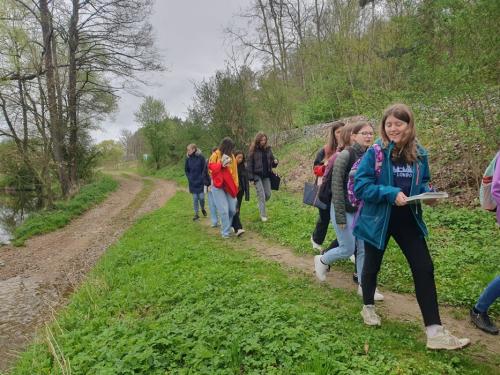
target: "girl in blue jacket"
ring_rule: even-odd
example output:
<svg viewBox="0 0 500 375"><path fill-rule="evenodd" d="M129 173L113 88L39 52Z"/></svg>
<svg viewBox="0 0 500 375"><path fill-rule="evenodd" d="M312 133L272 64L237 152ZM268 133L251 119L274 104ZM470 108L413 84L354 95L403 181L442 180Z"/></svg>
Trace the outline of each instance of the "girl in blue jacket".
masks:
<svg viewBox="0 0 500 375"><path fill-rule="evenodd" d="M434 269L425 238L427 231L422 215L422 208L420 203L407 202L408 197L430 191L430 176L427 152L417 143L414 118L410 109L405 104L394 104L385 111L381 125L381 139L377 141L382 149L382 160L376 160L376 153L373 147L367 151L358 168L355 178L354 192L356 196L364 202L353 232L355 237L365 241L365 257L362 275L363 308L361 312L365 323L369 325L380 325L380 317L376 314L374 306L374 294L377 283L377 277L388 241L392 236L403 252L411 268L417 299L426 328L427 340L427 347L431 349L459 349L469 344L470 340L466 338L457 338L444 329L440 319L434 275ZM376 174L376 164L382 162L380 172Z"/></svg>

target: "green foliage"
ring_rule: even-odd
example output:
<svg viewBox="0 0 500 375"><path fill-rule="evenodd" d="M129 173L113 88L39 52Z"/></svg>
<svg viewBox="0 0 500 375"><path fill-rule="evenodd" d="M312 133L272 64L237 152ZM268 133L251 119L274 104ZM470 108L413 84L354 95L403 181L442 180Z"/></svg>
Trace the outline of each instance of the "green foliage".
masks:
<svg viewBox="0 0 500 375"><path fill-rule="evenodd" d="M109 193L117 189L119 183L108 176L102 176L96 181L82 187L78 193L74 197L67 201L60 201L55 203L54 209L40 211L32 214L15 230L13 244L17 246L22 246L27 239L36 235L53 231L66 225L74 218L80 215L93 206L103 201Z"/></svg>
<svg viewBox="0 0 500 375"><path fill-rule="evenodd" d="M218 374L250 373L283 374L311 373L320 374L366 373L373 374L482 374L495 373L493 369L469 359L470 348L457 353L428 352L421 341L422 334L415 325L385 321L383 329L372 329L364 326L359 315L360 303L352 294L318 285L303 275L282 269L278 264L259 260L249 252L236 252L227 247L227 243L191 221L189 209L191 200L187 193L179 193L163 208L143 218L114 246L103 256L95 269L52 326L53 338L40 338L21 358L11 374L57 374L61 372L48 347L48 340L57 348L58 359L71 364L71 373L80 374L166 374L185 374L189 373Z"/></svg>
<svg viewBox="0 0 500 375"><path fill-rule="evenodd" d="M424 218L430 232L428 243L434 262L436 282L440 301L452 305L468 307L473 305L486 285L500 272L500 241L499 230L496 226L494 215L479 209L474 210L441 205L436 207L424 207ZM318 214L317 209L303 204L300 196L284 192L277 192L266 205L269 218L268 222L262 223L259 218L254 192L251 201L242 205L241 214L243 225L262 234L266 237L292 248L299 254L314 254L310 241ZM383 287L398 292L413 292L413 282L408 264L398 246L391 240L386 252L378 280ZM345 261L334 265L333 269L339 269L352 272L353 268L351 262ZM335 237L334 230L330 227L324 246L328 245ZM500 303L495 303L490 310L497 316L500 312Z"/></svg>
<svg viewBox="0 0 500 375"><path fill-rule="evenodd" d="M103 166L111 167L115 166L123 160L124 156L124 148L120 143L113 140L105 140L96 145L96 151L98 152L99 164Z"/></svg>

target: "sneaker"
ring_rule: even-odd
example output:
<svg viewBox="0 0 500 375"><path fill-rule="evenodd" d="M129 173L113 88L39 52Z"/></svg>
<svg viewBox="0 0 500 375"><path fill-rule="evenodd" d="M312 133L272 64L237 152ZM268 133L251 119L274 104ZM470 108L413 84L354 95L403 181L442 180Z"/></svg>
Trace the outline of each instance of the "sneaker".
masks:
<svg viewBox="0 0 500 375"><path fill-rule="evenodd" d="M353 273L352 278L352 279L355 284L359 284L358 277L357 273Z"/></svg>
<svg viewBox="0 0 500 375"><path fill-rule="evenodd" d="M374 300L377 301L382 301L384 300L384 296L378 291L378 287L377 289L376 287L374 295ZM362 297L363 295L363 293L361 285L358 285L358 292L357 290L358 295Z"/></svg>
<svg viewBox="0 0 500 375"><path fill-rule="evenodd" d="M218 224L211 224L211 228L215 228L218 227Z"/></svg>
<svg viewBox="0 0 500 375"><path fill-rule="evenodd" d="M228 235L222 235L222 238L224 239L228 239L231 237Z"/></svg>
<svg viewBox="0 0 500 375"><path fill-rule="evenodd" d="M192 220L195 221L199 220L199 216L196 214L193 218Z"/></svg>
<svg viewBox="0 0 500 375"><path fill-rule="evenodd" d="M466 338L458 338L450 334L450 332L445 329L441 325L435 335L431 337L427 337L427 343L426 345L428 349L434 349L436 350L441 349L450 350L454 350L462 348L466 346L470 343L470 339Z"/></svg>
<svg viewBox="0 0 500 375"><path fill-rule="evenodd" d="M474 308L470 310L470 314L471 322L478 328L490 334L496 335L499 333L499 329L492 323L487 313L487 312L482 313L480 312L476 312Z"/></svg>
<svg viewBox="0 0 500 375"><path fill-rule="evenodd" d="M322 250L322 246L314 241L313 237L311 235L310 239L312 246L314 250L318 250L320 253Z"/></svg>
<svg viewBox="0 0 500 375"><path fill-rule="evenodd" d="M356 260L354 253L353 255L351 255L349 259L350 259L351 262L355 264Z"/></svg>
<svg viewBox="0 0 500 375"><path fill-rule="evenodd" d="M268 220L268 218L264 216L262 216L261 219L262 222L267 222Z"/></svg>
<svg viewBox="0 0 500 375"><path fill-rule="evenodd" d="M201 210L204 217L207 217L207 212L203 207Z"/></svg>
<svg viewBox="0 0 500 375"><path fill-rule="evenodd" d="M380 316L376 314L375 307L374 305L364 305L362 310L360 313L363 318L364 322L366 325L375 326L380 326L381 324L381 320Z"/></svg>
<svg viewBox="0 0 500 375"><path fill-rule="evenodd" d="M321 261L321 256L317 254L314 258L315 273L317 278L321 281L325 281L326 279L326 273L328 269L328 265L323 264Z"/></svg>
<svg viewBox="0 0 500 375"><path fill-rule="evenodd" d="M244 233L245 233L245 230L243 229L238 229L236 233L236 236L239 237Z"/></svg>

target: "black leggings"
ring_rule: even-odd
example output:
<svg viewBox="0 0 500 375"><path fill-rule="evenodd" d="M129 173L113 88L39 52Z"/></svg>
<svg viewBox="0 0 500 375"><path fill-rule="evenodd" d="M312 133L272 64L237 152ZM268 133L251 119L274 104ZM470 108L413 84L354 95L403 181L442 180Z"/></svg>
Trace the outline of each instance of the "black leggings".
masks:
<svg viewBox="0 0 500 375"><path fill-rule="evenodd" d="M417 300L422 314L425 326L436 324L441 325L438 307L433 265L425 239L419 230L418 225L409 207L407 206L400 207L394 206L392 209L388 229L387 240L383 249L378 249L365 241L365 259L362 274L363 286L362 284L364 305L374 305L374 294L377 283L377 275L379 271L388 240L392 236L395 240L403 252L410 266L414 282Z"/></svg>
<svg viewBox="0 0 500 375"><path fill-rule="evenodd" d="M314 242L321 245L324 241L330 224L330 205L325 209L318 209L319 215L316 225L315 229L312 235Z"/></svg>
<svg viewBox="0 0 500 375"><path fill-rule="evenodd" d="M244 190L243 192L242 190L238 192L237 197L236 212L234 216L233 215L232 226L236 232L240 229L243 229L240 218L240 209L244 194Z"/></svg>

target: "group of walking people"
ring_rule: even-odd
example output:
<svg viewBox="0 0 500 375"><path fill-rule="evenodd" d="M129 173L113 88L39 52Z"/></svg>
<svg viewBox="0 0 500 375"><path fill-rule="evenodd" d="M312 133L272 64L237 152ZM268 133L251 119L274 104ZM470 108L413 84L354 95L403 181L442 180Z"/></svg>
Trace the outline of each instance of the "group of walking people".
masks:
<svg viewBox="0 0 500 375"><path fill-rule="evenodd" d="M354 280L358 283L358 293L363 299L361 315L366 325L381 326L381 319L375 308L375 301L382 301L384 297L377 288L377 278L389 239L393 238L401 249L410 267L414 281L416 296L424 321L428 348L455 350L470 344L470 339L456 337L443 327L439 312L433 264L425 238L428 232L423 219L421 201L408 199L412 196L434 191L430 181L428 153L417 141L414 117L409 107L403 104L395 104L386 109L380 124L380 137L374 143L375 133L373 125L366 120L348 124L339 121L332 124L327 144L319 150L313 168L325 207L319 209L319 215L311 240L312 247L322 253L314 257L315 275L321 281L325 281L331 264L341 259L354 258L355 266ZM239 211L243 195L248 201L249 181L253 181L256 189L261 220L267 221L265 202L269 199L271 192L269 179L272 168L278 165L263 133L258 133L249 149L245 168L245 156L239 151L233 152L234 144L230 138L225 138L202 168L208 193L212 223L215 227L220 219L222 237L230 237L232 227L237 235L242 233ZM472 322L488 333L497 334L498 330L488 317L488 308L500 294L500 276L496 278L483 293L470 313ZM194 202L195 220L199 219L197 199L204 215L203 196L195 186L191 186L191 164L197 156L196 146L189 145L186 169ZM495 170L492 192L500 205L500 162ZM327 248L322 248L330 222L337 237ZM424 200L432 206L436 200ZM500 225L500 208L496 217Z"/></svg>
<svg viewBox="0 0 500 375"><path fill-rule="evenodd" d="M205 209L205 194L207 195L210 213L211 227L220 227L220 231L223 238L229 238L233 233L239 237L245 232L240 217L240 209L244 197L247 202L250 196L250 181L255 187L260 217L263 223L268 220L266 205L271 196L271 180L273 169L277 167L279 162L274 156L266 134L262 132L258 132L249 148L247 157L243 151L235 150L235 142L230 137L225 137L218 147L214 148L209 159L205 160L197 146L193 144L187 145L187 155L185 163L185 173L188 179L190 192L193 196L194 220L198 220L200 206L203 215L207 216Z"/></svg>

